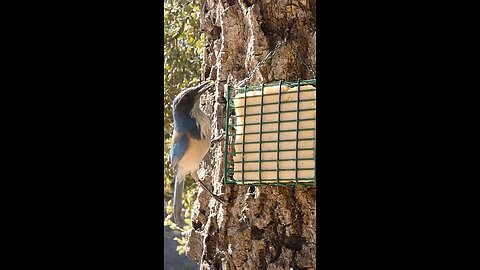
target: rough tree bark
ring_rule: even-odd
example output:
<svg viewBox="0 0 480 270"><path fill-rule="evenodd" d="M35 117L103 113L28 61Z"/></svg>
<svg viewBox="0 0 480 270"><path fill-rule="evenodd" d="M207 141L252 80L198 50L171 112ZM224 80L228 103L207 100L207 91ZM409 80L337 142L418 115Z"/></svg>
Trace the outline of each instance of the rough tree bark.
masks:
<svg viewBox="0 0 480 270"><path fill-rule="evenodd" d="M193 228L188 234L187 256L200 264L200 269L316 269L316 245L315 223L316 193L314 187L266 187L224 186L223 179L224 141L214 143L201 165L199 175L216 194L225 193L222 197L228 200L228 204L222 205L211 198L207 192L201 189L193 206L192 217ZM210 78L216 81L215 91L202 98L202 108L211 118L214 137L221 133L225 127L225 115L226 101L224 97L224 84L243 80L247 75L268 53L278 42L286 39L288 46L281 46L271 61L267 61L256 73L251 83L267 83L280 80L289 81L300 79L311 79L312 75L290 48L294 46L315 70L316 44L316 0L206 0L202 2L201 26L206 36L207 45L204 49L204 58L202 70L202 80Z"/></svg>

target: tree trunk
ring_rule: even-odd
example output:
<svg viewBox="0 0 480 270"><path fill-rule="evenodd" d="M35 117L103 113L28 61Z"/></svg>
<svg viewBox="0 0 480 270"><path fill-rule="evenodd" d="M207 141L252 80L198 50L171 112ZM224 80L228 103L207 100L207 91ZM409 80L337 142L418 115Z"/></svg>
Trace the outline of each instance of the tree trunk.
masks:
<svg viewBox="0 0 480 270"><path fill-rule="evenodd" d="M223 205L212 199L208 192L201 188L193 207L192 218L193 230L188 234L187 256L200 264L200 269L316 269L316 213L316 191L314 187L267 187L225 186L223 182L224 140L213 143L199 170L199 176L216 194L226 193L221 197L229 201ZM314 78L307 66L315 70L316 44L316 35L315 0L207 0L202 3L201 25L206 37L206 45L202 70L202 80L210 78L216 81L215 93L206 94L202 100L202 108L211 118L214 137L225 129L225 119L226 101L224 95L225 84L243 80L279 41L286 41L285 45L280 47L274 56L258 69L250 83L267 83L280 80L287 81ZM304 58L303 62L297 54Z"/></svg>

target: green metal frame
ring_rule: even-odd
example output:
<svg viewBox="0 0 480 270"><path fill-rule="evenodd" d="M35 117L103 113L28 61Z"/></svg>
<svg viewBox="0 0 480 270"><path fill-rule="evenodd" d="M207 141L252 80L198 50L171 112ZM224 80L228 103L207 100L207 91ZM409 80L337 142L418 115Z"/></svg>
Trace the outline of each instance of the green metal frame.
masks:
<svg viewBox="0 0 480 270"><path fill-rule="evenodd" d="M315 109L300 110L300 89L297 92L297 100L281 102L281 97L282 93L264 94L264 87L277 86L280 88L284 85L291 87L300 86L307 85L313 85L316 89L316 79L311 80L299 80L296 82L282 82L271 84L262 84L262 85L237 88L230 85L227 86L226 131L224 165L224 182L228 185L237 185L235 184L262 186L295 186L299 185L306 186L316 186L316 135L314 139L314 148L299 148L298 142L304 140L312 140L311 138L307 139L298 139L299 131L314 130L317 128L299 129L300 111L317 110ZM243 141L240 143L235 143L235 138L236 134L234 130L235 124L235 116L231 114L231 110L234 111L234 96L240 93L244 93L245 95L241 98L246 100L246 95L250 91L261 90L262 92L260 104L250 106L261 106L260 113L254 114L249 114L247 116L260 115L260 131L246 133L246 125L258 125L259 123L246 124L246 111L247 105L236 107L239 108L243 107L245 120L243 124L243 133L237 135L243 135ZM262 144L276 141L262 141L262 134L267 133L277 133L280 129L281 123L296 121L297 125L295 130L282 130L282 132L296 131L296 139L282 140L280 141L296 141L296 145L295 149L296 155L296 164L295 169L279 169L280 161L288 161L292 159L280 159L280 151L293 151L292 149L284 150L279 149L267 151L262 149ZM262 171L277 171L277 180L268 179L268 183L262 181L262 179L254 180L244 180L244 172L259 172L260 177ZM312 170L312 168L298 168L298 160L314 160L314 174L313 178L298 178L298 170ZM265 161L277 161L277 168L272 170L266 170L261 168L261 155L266 152L277 152L277 158L273 160L262 160ZM242 155L242 161L233 162L233 156L236 155L234 146L242 144L242 153L259 153L259 161L244 161L245 155ZM277 121L271 122L262 122L264 114L278 114L278 131L262 131L262 124L268 124L277 123ZM273 103L264 103L264 97L270 95L279 95L278 101L278 112L273 112L263 113L263 106L268 105L277 104L277 102ZM280 113L297 112L297 120L280 121ZM295 170L295 179L279 179L280 175L280 171L292 171ZM296 110L281 111L281 104L289 103L296 102L298 106ZM298 152L304 150L314 150L314 157L299 159ZM260 134L260 142L244 142L247 134ZM245 144L250 143L259 143L260 147L259 151L249 151L245 152ZM244 166L246 162L259 162L259 170L245 170ZM235 172L242 172L242 181L237 181L232 178ZM234 163L241 163L242 165L241 171L234 171ZM307 118L300 121L314 120L317 118ZM315 99L302 99L301 101L311 101ZM315 89L301 91L317 91ZM291 181L289 182L279 182L281 181ZM230 142L231 138L233 142Z"/></svg>

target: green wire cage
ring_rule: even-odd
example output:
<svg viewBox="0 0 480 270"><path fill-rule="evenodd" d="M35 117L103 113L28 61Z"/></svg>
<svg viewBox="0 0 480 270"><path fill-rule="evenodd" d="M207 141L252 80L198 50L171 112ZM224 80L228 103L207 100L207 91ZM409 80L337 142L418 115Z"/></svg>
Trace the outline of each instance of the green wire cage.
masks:
<svg viewBox="0 0 480 270"><path fill-rule="evenodd" d="M299 80L295 82L281 82L274 84L264 84L256 86L235 87L230 85L226 86L227 107L226 112L226 135L224 169L225 184L234 185L251 185L264 186L268 185L281 186L316 186L316 79L311 80Z"/></svg>

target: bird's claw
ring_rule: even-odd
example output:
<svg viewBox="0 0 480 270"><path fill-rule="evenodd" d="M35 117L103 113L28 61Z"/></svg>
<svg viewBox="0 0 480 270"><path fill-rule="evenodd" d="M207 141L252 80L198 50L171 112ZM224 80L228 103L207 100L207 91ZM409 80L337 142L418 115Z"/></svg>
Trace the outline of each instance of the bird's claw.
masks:
<svg viewBox="0 0 480 270"><path fill-rule="evenodd" d="M220 135L219 135L211 140L212 143L223 140L225 140L225 135L223 130L222 130Z"/></svg>
<svg viewBox="0 0 480 270"><path fill-rule="evenodd" d="M217 201L223 204L227 203L219 197L219 196L212 193L212 197Z"/></svg>
<svg viewBox="0 0 480 270"><path fill-rule="evenodd" d="M198 179L193 178L202 186L203 190L204 189L217 201L223 204L225 203L225 201L221 199L211 191L211 190L207 188L203 182Z"/></svg>

